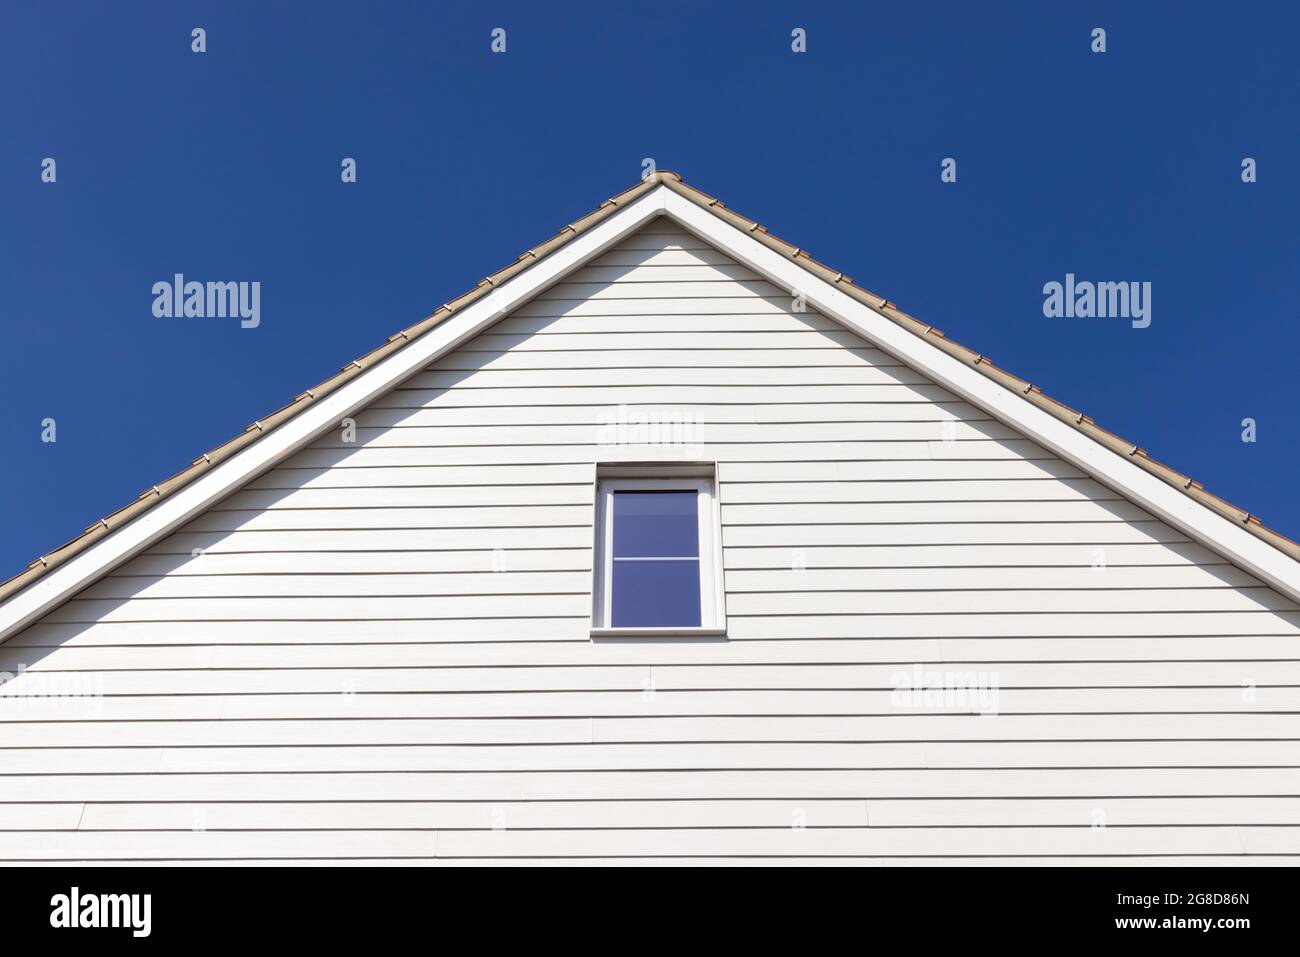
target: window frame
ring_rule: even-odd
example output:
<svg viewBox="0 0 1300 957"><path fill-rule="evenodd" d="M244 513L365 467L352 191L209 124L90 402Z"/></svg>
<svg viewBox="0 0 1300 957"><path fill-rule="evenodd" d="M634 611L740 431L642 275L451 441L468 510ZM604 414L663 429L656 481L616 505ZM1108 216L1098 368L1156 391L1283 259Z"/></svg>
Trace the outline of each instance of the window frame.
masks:
<svg viewBox="0 0 1300 957"><path fill-rule="evenodd" d="M626 467L611 468L607 472L598 467L594 487L594 537L592 557L592 637L723 637L726 633L725 594L723 583L720 511L716 472L710 468L659 465L630 470ZM612 514L614 494L619 490L679 491L690 489L697 491L697 521L699 537L700 626L615 627L610 625L612 608L613 532Z"/></svg>

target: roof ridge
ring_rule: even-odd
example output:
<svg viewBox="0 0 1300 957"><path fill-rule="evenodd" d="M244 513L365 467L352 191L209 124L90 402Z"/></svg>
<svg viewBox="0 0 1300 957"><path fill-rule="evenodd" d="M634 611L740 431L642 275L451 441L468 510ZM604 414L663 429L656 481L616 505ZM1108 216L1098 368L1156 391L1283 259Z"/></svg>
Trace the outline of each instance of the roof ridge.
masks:
<svg viewBox="0 0 1300 957"><path fill-rule="evenodd" d="M733 211L720 200L689 185L673 170L659 170L645 175L639 183L602 202L596 209L561 228L554 236L520 254L514 261L482 279L474 287L444 304L427 317L391 335L383 344L345 365L340 372L295 396L292 401L248 425L240 434L195 458L192 464L139 494L136 500L98 520L78 536L31 562L27 569L0 584L0 603L126 524L359 375L429 332L441 323L618 211L621 207L662 185L746 233L935 347L962 361L1115 453L1124 456L1205 507L1233 521L1293 559L1300 561L1300 544L1263 525L1259 517L1206 490L1204 485L1148 456L1145 450L1097 425L1093 419L1043 393L1039 387L993 364L987 357L946 337L941 331L902 311L886 298L860 287L849 277L814 259L806 250L778 238L758 222Z"/></svg>

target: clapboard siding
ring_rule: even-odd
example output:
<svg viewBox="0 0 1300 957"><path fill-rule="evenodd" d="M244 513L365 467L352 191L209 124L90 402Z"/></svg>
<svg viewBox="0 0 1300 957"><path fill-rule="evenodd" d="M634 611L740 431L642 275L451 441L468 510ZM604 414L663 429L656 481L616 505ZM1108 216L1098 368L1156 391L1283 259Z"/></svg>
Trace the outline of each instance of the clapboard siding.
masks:
<svg viewBox="0 0 1300 957"><path fill-rule="evenodd" d="M104 695L328 693L333 692L378 693L540 691L572 690L639 691L650 685L657 692L685 690L809 689L892 690L903 671L898 664L780 664L757 665L626 665L522 667L501 666L308 668L99 670L93 673ZM948 663L956 671L965 666L996 677L1001 689L1136 687L1238 687L1242 679L1258 679L1263 666L1258 661L1212 662L1051 662ZM46 665L0 687L0 697L33 694L44 680L73 673L54 669ZM1272 662L1266 667L1270 685L1300 685L1300 662Z"/></svg>
<svg viewBox="0 0 1300 957"><path fill-rule="evenodd" d="M610 355L603 367L551 368L519 370L476 367L472 370L441 370L418 373L408 380L409 388L442 390L452 387L465 390L557 386L573 388L631 385L654 386L690 386L725 387L810 386L822 383L864 387L868 386L895 387L928 384L923 375L903 366L880 367L864 363L842 366L786 365L772 366L728 366L725 353L715 357L716 364L708 367L642 366L616 366L617 354ZM789 355L778 350L775 358Z"/></svg>
<svg viewBox="0 0 1300 957"><path fill-rule="evenodd" d="M331 846L337 856L364 858L515 858L533 856L567 858L644 857L648 856L717 857L756 855L776 857L819 856L845 858L864 856L912 857L926 855L941 860L957 856L1030 855L1096 855L1237 854L1282 845L1283 852L1297 853L1300 836L1285 828L1176 827L1139 828L942 828L907 830L876 828L703 828L684 831L673 829L564 830L554 829L263 831L99 832L16 834L9 843L10 859L64 861L103 856L148 860L165 856L220 859L248 857L250 850L262 850L279 857L326 858L321 846Z"/></svg>
<svg viewBox="0 0 1300 957"><path fill-rule="evenodd" d="M1300 844L1300 608L1185 535L821 315L794 311L791 295L669 223L657 221L441 359L0 646L0 792L0 861L116 863L1064 863L1291 863ZM715 460L719 464L728 624L725 641L591 641L589 633L594 462ZM981 677L994 699L898 694L924 675ZM636 422L676 425L676 444L655 444Z"/></svg>
<svg viewBox="0 0 1300 957"><path fill-rule="evenodd" d="M788 295L758 296L749 291L736 288L732 296L664 297L641 299L612 298L596 299L539 299L516 310L515 316L525 318L578 316L651 316L666 315L675 316L730 315L773 315L789 313L791 299Z"/></svg>
<svg viewBox="0 0 1300 957"><path fill-rule="evenodd" d="M1083 479L1082 473L1054 459L959 462L926 460L855 462L750 463L729 461L722 464L724 482L730 483L794 481L809 484L833 481L898 482L969 480L1025 480L1058 478ZM280 467L246 486L250 489L277 488L445 486L520 485L520 478L536 476L536 484L545 485L577 481L590 482L594 473L591 463L528 465L515 464L482 466L453 465L377 468L308 467L295 465Z"/></svg>
<svg viewBox="0 0 1300 957"><path fill-rule="evenodd" d="M79 720L110 721L161 720L367 719L404 717L521 718L787 715L889 715L905 710L916 714L972 714L978 705L962 698L922 701L904 708L892 690L782 689L674 690L655 689L592 691L552 690L399 692L355 692L340 679L334 690L280 694L262 691L236 694L110 695L85 699L7 696L1 701L7 721ZM1245 685L1266 673L1263 666L1233 669L1237 684L1208 687L1002 688L991 703L1002 714L1078 713L1170 713L1182 711L1273 712L1300 708L1300 688ZM32 681L32 689L59 689L60 684ZM95 681L77 684L93 692L102 686Z"/></svg>
<svg viewBox="0 0 1300 957"><path fill-rule="evenodd" d="M588 857L394 858L381 856L338 858L248 857L180 859L137 859L97 858L93 860L25 861L24 865L37 866L99 865L127 867L246 867L252 865L308 867L370 867L375 866L423 868L505 867L514 866L571 868L585 866L642 868L646 867L717 866L740 867L895 867L937 865L968 867L1010 866L1075 867L1114 867L1135 864L1134 858L1100 855L1091 857L967 857L938 859L923 857L809 857L793 856L771 857ZM1145 856L1135 862L1149 866L1219 866L1276 867L1296 864L1295 855L1256 855L1244 857L1195 855Z"/></svg>
<svg viewBox="0 0 1300 957"><path fill-rule="evenodd" d="M413 596L437 594L586 594L591 578L585 567L575 571L465 571L308 574L279 570L273 574L202 574L205 563L196 563L194 574L172 572L160 575L110 575L81 593L83 598L152 598L318 596ZM728 574L728 593L824 591L1007 591L1123 588L1127 590L1205 588L1232 590L1237 586L1252 585L1253 578L1229 565L1207 567L1184 565L1095 570L1088 568L932 568L875 570L867 576L858 568L814 569L732 569Z"/></svg>
<svg viewBox="0 0 1300 957"><path fill-rule="evenodd" d="M938 386L922 384L826 385L817 389L820 401L808 402L809 391L803 384L785 382L762 385L721 385L712 383L668 385L625 383L616 381L604 385L590 384L580 387L557 387L540 394L527 386L501 386L450 392L436 388L397 388L371 404L374 409L401 408L438 408L510 406L542 400L551 405L624 404L694 404L730 406L774 402L786 404L868 403L887 407L880 410L883 415L892 414L897 406L934 402L947 406L957 403L950 392Z"/></svg>
<svg viewBox="0 0 1300 957"><path fill-rule="evenodd" d="M454 353L434 363L432 368L460 368L446 363L456 360L490 361L499 358L549 352L591 351L620 354L629 351L701 353L734 362L745 352L765 353L771 350L796 350L785 364L797 364L822 353L838 353L847 358L869 356L879 365L902 366L901 362L872 347L847 330L821 327L804 330L764 331L710 330L705 317L700 317L684 346L683 331L615 331L571 332L553 323L544 331L507 332L510 327L497 327L497 332L482 334ZM654 325L653 318L645 325Z"/></svg>
<svg viewBox="0 0 1300 957"><path fill-rule="evenodd" d="M649 665L849 664L947 662L957 665L1027 661L1249 662L1263 660L1290 660L1284 654L1294 651L1293 636L1100 636L1037 638L949 638L805 640L794 646L786 639L683 643L592 641L582 638L521 641L442 642L423 640L367 640L363 630L295 639L284 633L277 642L258 641L211 643L226 629L214 622L186 627L193 640L167 642L168 624L152 622L96 625L50 624L36 626L0 649L0 669L69 672L133 669L212 668L514 667L619 664Z"/></svg>
<svg viewBox="0 0 1300 957"><path fill-rule="evenodd" d="M1295 617L1274 613L1203 613L1117 614L921 615L837 616L803 619L790 616L730 617L727 630L731 641L858 640L869 634L874 641L929 639L1032 639L1050 644L1053 639L1227 638L1247 640L1258 637L1296 638L1300 633ZM145 644L168 645L243 644L384 643L438 644L442 643L568 641L586 634L590 615L580 617L443 619L434 623L424 619L271 621L245 619L237 629L218 621L188 621L180 628L167 621L41 622L10 640L11 647ZM1279 650L1294 653L1294 647L1279 642Z"/></svg>
<svg viewBox="0 0 1300 957"><path fill-rule="evenodd" d="M747 445L758 443L821 442L925 442L944 441L946 431L952 442L997 439L1015 440L1015 432L997 422L884 422L866 423L852 422L712 423L696 421L692 415L688 421L694 431L688 435L694 443L713 445ZM541 439L561 445L610 445L598 436L604 425L596 415L587 424L430 426L413 425L373 427L358 426L346 440L338 436L331 445L342 449L355 442L368 448L488 445L497 446L534 445Z"/></svg>
<svg viewBox="0 0 1300 957"><path fill-rule="evenodd" d="M672 337L679 346L681 333L702 333L731 334L739 332L755 334L780 334L777 344L793 341L790 336L807 338L808 333L815 330L843 334L843 327L831 319L812 313L790 315L776 308L766 312L718 314L714 313L690 314L605 315L567 311L560 316L516 313L494 326L494 334L519 337L523 335L539 337L536 348L545 348L546 343L556 341L553 337L595 333L617 336L628 334L648 334ZM865 347L859 339L854 346Z"/></svg>
<svg viewBox="0 0 1300 957"><path fill-rule="evenodd" d="M496 802L535 800L579 801L658 800L973 799L1157 797L1252 796L1289 797L1300 792L1300 768L1189 768L981 769L808 769L503 772L421 772L189 773L12 775L5 780L6 800L15 803L51 802L118 803L253 801L317 802L326 791L332 800L343 801L444 800Z"/></svg>
<svg viewBox="0 0 1300 957"><path fill-rule="evenodd" d="M506 744L478 747L459 745L383 745L165 748L110 748L8 749L5 755L8 774L100 773L105 774L206 773L488 772L642 771L774 767L793 769L1021 769L1081 767L1185 767L1208 763L1224 766L1295 768L1300 741L1230 742L1138 742L1113 740L1082 742L992 742L754 743L662 744L658 743Z"/></svg>
<svg viewBox="0 0 1300 957"><path fill-rule="evenodd" d="M836 368L835 376L852 382L858 379L836 367L855 370L878 369L887 357L876 350L830 347L792 353L774 343L771 348L740 351L713 349L697 351L671 348L567 351L536 351L520 350L504 353L459 353L430 367L439 382L446 373L462 373L472 387L500 387L497 383L514 381L494 374L508 372L536 372L548 374L556 370L571 374L576 370L601 369L626 369L638 372L663 370L667 374L689 369L749 368L769 370L786 369L814 376L822 369ZM873 375L865 381L881 381Z"/></svg>
<svg viewBox="0 0 1300 957"><path fill-rule="evenodd" d="M616 454L625 459L634 448L645 461L678 462L686 456L681 446L634 445L616 449L609 445L586 442L558 444L537 444L424 447L322 447L302 452L295 461L301 467L389 467L449 464L489 466L503 464L577 464L606 459ZM1051 458L1048 452L1025 440L992 441L963 439L949 442L924 440L836 442L826 441L755 443L730 443L716 442L686 445L698 455L713 455L715 460L749 462L834 462L838 461L960 459L985 460Z"/></svg>
<svg viewBox="0 0 1300 957"><path fill-rule="evenodd" d="M896 424L952 422L954 426L993 422L988 416L963 403L897 403L887 409L871 403L733 405L696 403L674 410L702 424L731 423L879 423ZM593 404L571 406L541 404L527 408L508 406L384 409L372 408L354 417L359 428L471 426L477 427L578 425L588 427L599 420L599 413L618 408ZM926 438L944 437L941 429L927 433ZM630 409L639 409L636 405L620 403ZM664 411L661 405L655 411Z"/></svg>
<svg viewBox="0 0 1300 957"><path fill-rule="evenodd" d="M1267 609L1293 610L1294 604L1265 588L1248 589L1130 589L955 591L940 596L928 591L888 592L795 591L728 592L728 608L736 618L776 615L862 616L869 615L950 615L1048 613L1095 614L1115 613L1156 614L1164 612L1259 613ZM350 620L466 618L479 613L496 618L580 616L590 604L587 591L566 593L474 592L468 589L453 595L316 593L177 598L136 598L123 602L114 599L74 598L46 619L52 622L65 621ZM483 611L483 595L492 595L490 614Z"/></svg>
<svg viewBox="0 0 1300 957"><path fill-rule="evenodd" d="M582 718L476 720L435 718L276 720L198 720L184 724L165 720L129 722L75 721L68 728L33 722L0 724L0 746L11 748L164 748L345 746L350 745L507 745L665 742L674 743L743 741L747 743L832 741L845 743L989 741L992 730L1008 741L1177 742L1223 746L1249 733L1257 741L1277 739L1293 742L1300 738L1297 715L1231 713L1223 714L1144 714L1094 715L1082 724L1076 715L1000 715L995 719L967 715L724 717Z"/></svg>

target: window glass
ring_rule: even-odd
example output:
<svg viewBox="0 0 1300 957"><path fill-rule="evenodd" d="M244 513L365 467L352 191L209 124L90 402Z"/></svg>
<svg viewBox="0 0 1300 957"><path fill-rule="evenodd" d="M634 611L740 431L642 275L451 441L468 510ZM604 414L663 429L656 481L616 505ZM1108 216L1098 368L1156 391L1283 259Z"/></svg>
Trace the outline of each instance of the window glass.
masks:
<svg viewBox="0 0 1300 957"><path fill-rule="evenodd" d="M677 560L615 559L613 571L612 626L617 627L697 627L701 624L699 564L697 559Z"/></svg>
<svg viewBox="0 0 1300 957"><path fill-rule="evenodd" d="M699 551L698 495L693 489L672 490L620 490L613 493L613 535L611 625L615 627L699 627L701 623L701 600Z"/></svg>
<svg viewBox="0 0 1300 957"><path fill-rule="evenodd" d="M614 557L699 557L699 540L696 491L692 489L674 490L620 490L614 492Z"/></svg>

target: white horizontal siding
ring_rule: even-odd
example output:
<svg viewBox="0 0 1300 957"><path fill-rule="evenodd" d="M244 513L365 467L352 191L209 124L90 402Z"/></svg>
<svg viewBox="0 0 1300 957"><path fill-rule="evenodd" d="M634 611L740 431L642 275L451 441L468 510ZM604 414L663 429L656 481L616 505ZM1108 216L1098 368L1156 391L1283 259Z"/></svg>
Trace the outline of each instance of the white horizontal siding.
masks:
<svg viewBox="0 0 1300 957"><path fill-rule="evenodd" d="M575 550L582 557L577 570L491 571L386 572L311 574L278 570L272 574L204 572L208 564L192 559L180 569L160 575L110 575L81 593L81 599L318 596L413 596L451 594L586 594L591 583L585 555ZM1084 568L915 568L872 570L871 575L858 568L811 569L732 569L727 576L730 594L777 592L923 591L928 593L979 590L1022 592L1026 590L1128 590L1206 588L1235 593L1234 586L1254 586L1251 577L1229 565L1203 567L1188 565L1098 569ZM546 556L554 561L564 552Z"/></svg>
<svg viewBox="0 0 1300 957"><path fill-rule="evenodd" d="M194 669L96 670L93 677L104 695L362 693L471 692L588 690L637 692L652 686L654 691L788 689L889 690L898 684L898 675L907 673L899 664L772 664L740 665L599 665L531 667L485 666L311 668L307 667ZM1300 662L1274 662L1265 667L1259 661L1213 661L1203 662L998 662L990 664L949 662L954 670L976 669L996 678L1001 689L1136 687L1241 687L1243 680L1256 683L1265 669L1271 685L1300 685ZM22 702L13 700L36 693L44 681L71 673L52 669L47 663L0 687L0 703L21 710Z"/></svg>
<svg viewBox="0 0 1300 957"><path fill-rule="evenodd" d="M958 699L920 702L914 707L902 708L891 690L804 689L653 690L568 691L362 692L339 688L328 692L212 694L185 694L173 696L124 695L72 700L53 697L6 697L0 702L5 718L14 722L60 720L93 721L327 719L431 718L444 717L475 719L521 718L710 716L803 715L818 712L828 715L971 714L975 705ZM1250 688L1239 685L1210 687L1020 689L1006 687L997 694L999 715L1058 713L1162 713L1186 711L1261 713L1298 710L1300 691L1293 686ZM1238 669L1244 681L1254 680L1264 668Z"/></svg>
<svg viewBox="0 0 1300 957"><path fill-rule="evenodd" d="M826 442L907 442L928 443L943 440L946 431L953 442L999 439L1015 440L1015 432L997 422L816 422L712 423L691 421L698 429L691 439L705 445L750 445L755 443ZM358 426L347 440L336 438L328 447L344 449L354 442L369 449L390 447L523 446L538 444L539 440L561 445L606 444L598 435L605 423L590 420L585 424L494 424L421 426L409 425L374 427Z"/></svg>
<svg viewBox="0 0 1300 957"><path fill-rule="evenodd" d="M869 634L875 642L905 639L994 639L1111 638L1118 639L1200 637L1241 639L1300 636L1295 614L1268 612L1203 612L1136 615L1120 613L1099 614L867 615L822 616L815 618L788 616L731 616L727 628L731 641L858 640ZM590 615L580 617L439 619L436 623L426 619L265 621L244 619L237 629L218 621L187 621L181 628L168 621L40 622L10 641L12 647L139 644L184 645L217 642L225 644L404 643L516 642L585 640ZM1295 648L1279 642L1284 657Z"/></svg>
<svg viewBox="0 0 1300 957"><path fill-rule="evenodd" d="M901 362L876 349L867 346L852 333L842 329L821 328L804 331L769 331L709 330L701 318L690 330L658 331L612 331L570 332L555 328L553 323L546 330L485 333L435 364L434 368L464 368L446 364L453 361L490 362L510 356L527 356L545 352L593 351L608 354L616 361L629 351L641 351L703 355L707 358L715 352L729 364L742 360L744 353L757 353L762 357L771 350L800 350L786 360L801 363L821 353L837 354L844 364L853 364L854 357L871 356L876 365L901 366ZM644 324L654 326L653 318Z"/></svg>
<svg viewBox="0 0 1300 957"><path fill-rule="evenodd" d="M863 744L826 743L736 742L699 744L661 743L510 744L476 747L460 745L369 745L291 747L111 748L12 749L6 752L7 774L101 773L106 774L240 773L461 772L472 773L690 770L705 767L712 769L745 769L757 766L790 769L1019 769L1089 767L1181 768L1211 762L1218 766L1294 768L1300 743L1290 741L1240 742L1137 742L1108 740L1087 742L878 742Z"/></svg>
<svg viewBox="0 0 1300 957"><path fill-rule="evenodd" d="M30 866L65 866L69 863L127 867L246 867L252 865L318 867L371 867L468 868L516 866L569 868L587 866L641 868L650 867L679 868L685 863L695 866L764 867L895 867L936 865L970 867L1009 866L1082 867L1114 867L1134 863L1133 857L1102 856L1091 857L1009 857L991 858L969 857L936 859L923 857L798 857L770 857L758 856L738 858L697 856L686 859L679 857L579 857L533 858L503 857L481 858L356 857L179 859L97 859L93 861L55 862L33 861ZM1295 856L1263 855L1232 859L1205 855L1143 856L1139 863L1151 866L1219 866L1276 867L1296 864Z"/></svg>
<svg viewBox="0 0 1300 957"><path fill-rule="evenodd" d="M891 407L881 410L882 414L891 414L894 406L932 402L947 405L958 403L956 396L939 386L921 383L829 384L816 389L821 401L809 403L807 382L773 382L765 384L719 384L703 373L691 377L706 379L703 383L666 384L611 381L604 384L592 383L577 387L558 385L539 393L524 385L446 391L438 387L397 388L374 402L370 408L423 408L512 406L543 401L555 405L585 405L595 403L611 405L661 404L750 405L775 402L785 404L867 403ZM762 380L762 373L751 372L750 377Z"/></svg>
<svg viewBox="0 0 1300 957"><path fill-rule="evenodd" d="M719 313L685 314L679 312L641 315L611 315L568 313L559 316L516 313L495 326L492 334L503 336L538 336L538 348L544 348L546 343L556 341L556 337L595 333L619 336L626 334L652 334L658 337L674 336L680 345L680 333L749 334L780 334L777 345L790 336L805 337L814 330L843 334L843 327L831 319L812 313L789 315L778 309L751 313ZM859 340L854 345L864 347Z"/></svg>
<svg viewBox="0 0 1300 957"><path fill-rule="evenodd" d="M1158 856L1174 854L1227 855L1280 845L1292 854L1300 845L1289 828L1175 827L1138 828L942 828L907 830L871 828L734 828L579 830L360 830L127 832L119 831L16 835L7 848L12 860L74 861L82 858L113 857L141 861L170 857L242 859L257 851L287 858L405 858L487 859L649 857L722 858L742 856L855 858L861 856L901 858L927 856L941 861L952 857L1014 855ZM322 854L322 846L330 846L334 855Z"/></svg>
<svg viewBox="0 0 1300 957"><path fill-rule="evenodd" d="M7 748L36 748L54 745L66 748L208 748L382 745L510 745L662 742L666 743L715 742L850 742L915 741L920 742L989 741L991 719L968 715L905 715L871 716L722 716L511 719L398 718L357 721L350 718L228 721L217 719L181 723L164 719L123 723L83 720L61 727L39 722L0 723L0 743ZM1183 742L1188 748L1208 742L1223 751L1217 737L1254 734L1261 740L1296 740L1298 716L1249 713L1167 715L1169 714L1091 715L1085 723L1076 715L1001 715L991 727L1010 741Z"/></svg>
<svg viewBox="0 0 1300 957"><path fill-rule="evenodd" d="M992 424L992 420L969 405L955 403L896 403L888 407L871 403L738 405L734 404L690 404L675 409L656 406L655 412L674 411L702 424L737 423L879 423L894 424L952 422L954 430L961 425ZM544 404L523 408L512 406L449 406L438 408L372 408L355 416L357 425L363 428L387 428L401 426L536 426L547 427L569 425L590 427L599 420L601 411L613 411L621 404L630 410L639 408L635 404L615 403L612 409L598 403L579 405ZM925 439L943 438L943 429L927 432Z"/></svg>
<svg viewBox="0 0 1300 957"><path fill-rule="evenodd" d="M965 857L936 859L932 857L860 857L856 856L814 857L787 856L717 857L559 857L421 858L417 857L283 858L116 859L110 858L74 862L83 866L91 864L131 867L244 867L252 865L319 867L428 867L451 868L522 866L569 868L583 866L618 867L681 867L685 863L695 866L762 867L897 867L936 865L970 867L1011 866L1084 867L1113 867L1134 864L1134 858L1101 855L1090 857ZM1153 867L1166 866L1205 867L1226 865L1253 867L1295 866L1295 855L1254 855L1246 858L1190 854L1178 856L1142 856L1138 862ZM31 861L30 866L62 866L49 862Z"/></svg>
<svg viewBox="0 0 1300 957"><path fill-rule="evenodd" d="M275 801L314 802L326 788L331 800L379 802L399 800L449 801L743 800L1047 798L1101 799L1139 795L1151 798L1293 796L1300 791L1300 768L1163 768L1005 769L994 774L985 769L749 770L573 771L538 772L346 772L237 774L153 773L134 775L16 775L6 782L6 799L14 803L53 802L113 803Z"/></svg>
<svg viewBox="0 0 1300 957"><path fill-rule="evenodd" d="M591 641L585 638L459 642L430 640L428 627L394 624L387 640L374 639L370 629L336 623L315 623L303 630L282 629L271 642L251 627L252 640L213 643L230 629L211 621L187 626L184 641L168 623L99 623L91 628L74 624L41 624L0 648L0 667L10 670L96 671L129 668L311 668L529 666L616 664L655 665L840 664L940 662L959 664L1035 661L1235 661L1283 660L1294 643L1293 635L1126 636L901 638L805 639L793 646L788 639L758 639L691 643Z"/></svg>
<svg viewBox="0 0 1300 957"><path fill-rule="evenodd" d="M677 462L688 456L680 446L630 445L620 448L588 442L566 444L558 443L537 444L424 447L323 447L306 451L294 459L297 467L382 468L435 465L574 464L617 458L627 460L635 456L642 461ZM1026 440L991 441L969 439L950 442L922 441L827 441L755 443L730 443L710 442L687 446L697 458L750 463L773 462L847 462L947 459L989 460L1050 459L1049 454Z"/></svg>
<svg viewBox="0 0 1300 957"><path fill-rule="evenodd" d="M449 594L403 594L398 586L388 589L396 594L372 594L385 586L367 583L361 594L348 595L313 586L303 594L283 593L293 585L277 583L274 595L242 594L237 582L226 589L237 594L218 597L135 597L124 603L112 598L73 598L46 619L51 622L66 621L349 620L466 618L477 614L497 618L580 616L590 603L586 590L551 593L500 592L499 583ZM728 593L728 608L738 618L783 614L832 616L883 615L1070 613L1079 615L1121 612L1140 614L1168 612L1259 613L1270 609L1295 610L1292 602L1265 589L1041 589L934 593L930 591L769 591ZM490 603L479 600L485 595L493 596ZM482 606L492 605L489 615Z"/></svg>
<svg viewBox="0 0 1300 957"><path fill-rule="evenodd" d="M833 614L814 616L771 614L729 617L729 633L735 638L764 639L856 638L869 634L884 639L926 637L949 638L976 637L1000 638L1019 637L1112 635L1116 636L1243 635L1286 635L1300 637L1300 615L1265 611L1145 612L1087 612L952 613L874 614Z"/></svg>
<svg viewBox="0 0 1300 957"><path fill-rule="evenodd" d="M669 223L656 222L103 579L0 647L0 740L0 860L40 862L575 863L1289 863L1300 851L1300 609L1235 567L819 314L793 312L789 295ZM595 461L718 461L729 637L700 642L589 640L592 492ZM901 703L894 691L913 670L987 674L997 685L997 716L980 716L963 700ZM602 427L622 416L690 423L692 447L617 444Z"/></svg>
<svg viewBox="0 0 1300 957"><path fill-rule="evenodd" d="M842 366L787 365L773 366L728 366L723 355L717 357L717 365L706 367L619 367L608 361L603 367L555 368L519 370L487 368L471 370L445 370L420 372L408 380L408 388L442 390L452 387L468 390L558 386L570 388L637 386L695 386L716 388L730 386L751 387L786 386L797 387L824 384L865 387L870 386L895 388L928 384L922 375L903 366L880 367L864 363Z"/></svg>

